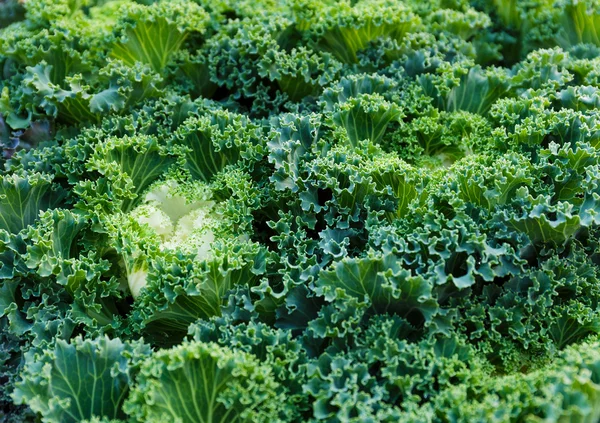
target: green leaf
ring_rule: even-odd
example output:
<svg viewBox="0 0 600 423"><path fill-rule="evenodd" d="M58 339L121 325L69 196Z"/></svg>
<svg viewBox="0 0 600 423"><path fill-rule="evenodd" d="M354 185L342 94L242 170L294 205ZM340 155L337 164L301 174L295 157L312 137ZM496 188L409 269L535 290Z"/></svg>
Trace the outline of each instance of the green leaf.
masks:
<svg viewBox="0 0 600 423"><path fill-rule="evenodd" d="M509 74L503 68L489 68L483 69L479 66L473 66L465 69L461 63L452 67L442 68L439 75L427 74L417 77L425 92L436 100L438 108L448 111L463 110L485 116L493 104L507 92L510 86Z"/></svg>
<svg viewBox="0 0 600 423"><path fill-rule="evenodd" d="M99 118L98 114L91 110L90 103L92 96L89 85L83 83L83 78L81 74L69 77L65 81L69 89L65 89L51 81L50 73L52 69L52 65L46 65L43 63L35 66L27 68L28 72L22 82L30 89L35 103L43 108L47 114L58 118L68 123L79 123L89 121L94 122L98 122Z"/></svg>
<svg viewBox="0 0 600 423"><path fill-rule="evenodd" d="M268 159L275 167L275 171L270 179L275 183L278 190L290 189L294 191L298 190L297 180L300 176L303 163L319 152L325 152L329 146L322 140L324 132L321 128L321 116L314 114L303 116L291 114L285 114L272 121L270 139L267 145L270 151Z"/></svg>
<svg viewBox="0 0 600 423"><path fill-rule="evenodd" d="M515 200L512 208L501 211L496 215L496 219L504 223L508 227L526 234L534 244L562 245L568 240L581 228L596 224L600 221L600 207L598 194L594 193L586 194L580 207L575 207L572 203L559 201L554 205L548 196L542 195L535 197L531 196L526 188L522 187L515 192Z"/></svg>
<svg viewBox="0 0 600 423"><path fill-rule="evenodd" d="M55 274L60 273L62 266L66 266L64 261L76 256L77 247L76 243L79 233L86 225L86 221L83 217L66 210L59 210L55 209L44 213L40 216L40 221L36 228L31 230L27 237L34 242L28 247L27 260L27 266L32 269L36 269L40 276L45 277Z"/></svg>
<svg viewBox="0 0 600 423"><path fill-rule="evenodd" d="M67 192L53 183L53 178L47 175L36 173L23 177L16 174L0 176L0 229L13 233L17 233L31 225L33 225L38 218L41 211L54 208L62 204L67 196Z"/></svg>
<svg viewBox="0 0 600 423"><path fill-rule="evenodd" d="M375 182L378 189L383 190L391 190L392 194L398 201L398 205L395 213L388 214L388 218L403 217L408 213L410 203L419 196L422 182L422 178L417 170L394 155L383 155L381 156L376 156L371 163L367 163L366 168Z"/></svg>
<svg viewBox="0 0 600 423"><path fill-rule="evenodd" d="M367 140L377 143L381 141L389 124L400 119L403 115L401 108L390 99L391 95L397 84L391 79L376 75L362 74L364 75L354 75L341 79L337 85L328 89L323 93L321 105L334 124L342 128L346 133L351 145L357 147L360 141Z"/></svg>
<svg viewBox="0 0 600 423"><path fill-rule="evenodd" d="M208 15L196 3L185 0L165 1L163 0L148 6L133 3L125 4L119 14L123 17L117 25L117 33L121 34L119 41L113 48L111 55L131 66L138 62L150 65L154 71L161 72L170 61L174 53L178 51L189 34L196 32L204 32Z"/></svg>
<svg viewBox="0 0 600 423"><path fill-rule="evenodd" d="M148 284L136 301L134 312L138 319L141 319L143 329L149 338L161 344L170 344L181 341L187 332L189 324L199 320L221 315L221 307L229 291L237 286L254 286L265 271L266 251L257 245L250 243L246 245L218 245L213 247L213 257L195 262L188 258L178 259L174 257L156 258L151 262L148 271Z"/></svg>
<svg viewBox="0 0 600 423"><path fill-rule="evenodd" d="M311 31L314 31L315 43L318 48L331 53L343 63L354 63L358 61L357 53L367 47L369 43L379 38L386 37L395 40L401 40L405 34L419 25L419 19L402 3L384 0L371 0L355 3L337 3L333 6L325 7L316 13L319 18L307 23Z"/></svg>
<svg viewBox="0 0 600 423"><path fill-rule="evenodd" d="M117 111L122 109L125 105L125 100L121 94L119 93L119 89L116 87L112 87L104 90L92 96L89 103L90 109L92 113L107 113L112 110Z"/></svg>
<svg viewBox="0 0 600 423"><path fill-rule="evenodd" d="M325 296L326 301L332 301L339 295L338 290L344 291L347 295L369 303L373 311L377 313L393 313L405 317L417 311L421 316L420 321L430 321L438 308L437 302L432 295L432 286L420 276L414 277L407 271L398 267L396 259L393 255L378 256L370 255L361 259L346 258L332 265L329 269L322 271L317 282L318 293Z"/></svg>
<svg viewBox="0 0 600 423"><path fill-rule="evenodd" d="M121 210L125 212L132 210L139 200L141 195L149 186L163 175L176 160L176 158L167 154L163 149L159 147L156 138L148 136L141 136L137 137L111 138L96 146L95 151L87 164L91 170L96 170L107 177L111 183L111 188L121 202Z"/></svg>
<svg viewBox="0 0 600 423"><path fill-rule="evenodd" d="M224 348L211 343L192 342L183 344L168 350L160 350L144 362L132 392L125 406L125 410L139 421L154 423L162 422L166 419L183 423L211 423L272 422L278 420L277 412L282 407L284 399L277 394L278 386L268 368L260 364L256 358L249 354Z"/></svg>
<svg viewBox="0 0 600 423"><path fill-rule="evenodd" d="M559 30L555 37L557 44L566 49L575 45L585 43L600 46L600 18L599 3L594 0L562 0L556 7L555 11L558 16L558 26Z"/></svg>
<svg viewBox="0 0 600 423"><path fill-rule="evenodd" d="M341 104L333 115L333 122L345 129L351 145L356 146L363 140L369 140L375 143L380 142L384 135L388 126L391 122L399 120L402 115L400 108L396 104L385 101L382 96L375 94L364 94L350 99L346 102Z"/></svg>
<svg viewBox="0 0 600 423"><path fill-rule="evenodd" d="M26 356L25 365L21 373L21 380L17 383L13 398L17 404L27 404L36 412L41 414L46 422L67 423L75 423L95 417L121 418L125 416L121 407L128 393L131 380L128 357L133 353L132 345L123 343L118 339L111 340L107 337L101 338L91 341L77 337L71 343L58 339L51 349L40 352L30 351ZM147 350L140 350L147 354Z"/></svg>
<svg viewBox="0 0 600 423"><path fill-rule="evenodd" d="M243 116L221 110L215 110L204 116L200 117L193 116L189 118L180 126L175 135L177 145L182 146L186 161L185 166L194 178L207 182L211 180L213 176L221 171L227 166L235 163L242 158L252 154L253 145L258 143L260 135L258 128Z"/></svg>

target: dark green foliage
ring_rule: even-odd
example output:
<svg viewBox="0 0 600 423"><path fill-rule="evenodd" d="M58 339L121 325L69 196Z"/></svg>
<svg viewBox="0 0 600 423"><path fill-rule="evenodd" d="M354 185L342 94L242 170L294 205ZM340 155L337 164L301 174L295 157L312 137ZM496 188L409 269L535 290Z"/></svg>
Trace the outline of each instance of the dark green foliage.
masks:
<svg viewBox="0 0 600 423"><path fill-rule="evenodd" d="M352 423L597 422L600 415L600 0L241 0L0 0L0 423L269 422Z"/></svg>

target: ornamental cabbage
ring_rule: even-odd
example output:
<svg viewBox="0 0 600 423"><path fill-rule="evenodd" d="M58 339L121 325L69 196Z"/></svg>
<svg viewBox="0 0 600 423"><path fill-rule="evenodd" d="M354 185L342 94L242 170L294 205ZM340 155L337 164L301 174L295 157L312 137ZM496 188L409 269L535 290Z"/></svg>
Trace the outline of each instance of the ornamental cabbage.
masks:
<svg viewBox="0 0 600 423"><path fill-rule="evenodd" d="M517 1L513 0L0 0L0 422L88 423L185 422L435 423L458 422L598 422L600 408L600 0Z"/></svg>

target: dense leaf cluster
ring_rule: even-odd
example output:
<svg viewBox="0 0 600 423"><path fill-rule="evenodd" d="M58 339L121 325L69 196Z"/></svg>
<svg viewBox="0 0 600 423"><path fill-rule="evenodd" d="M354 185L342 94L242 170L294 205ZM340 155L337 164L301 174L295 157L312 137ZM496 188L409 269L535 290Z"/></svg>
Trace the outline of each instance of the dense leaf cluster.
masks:
<svg viewBox="0 0 600 423"><path fill-rule="evenodd" d="M600 0L5 0L0 7L0 422L334 422L597 422L600 417L600 149Z"/></svg>

